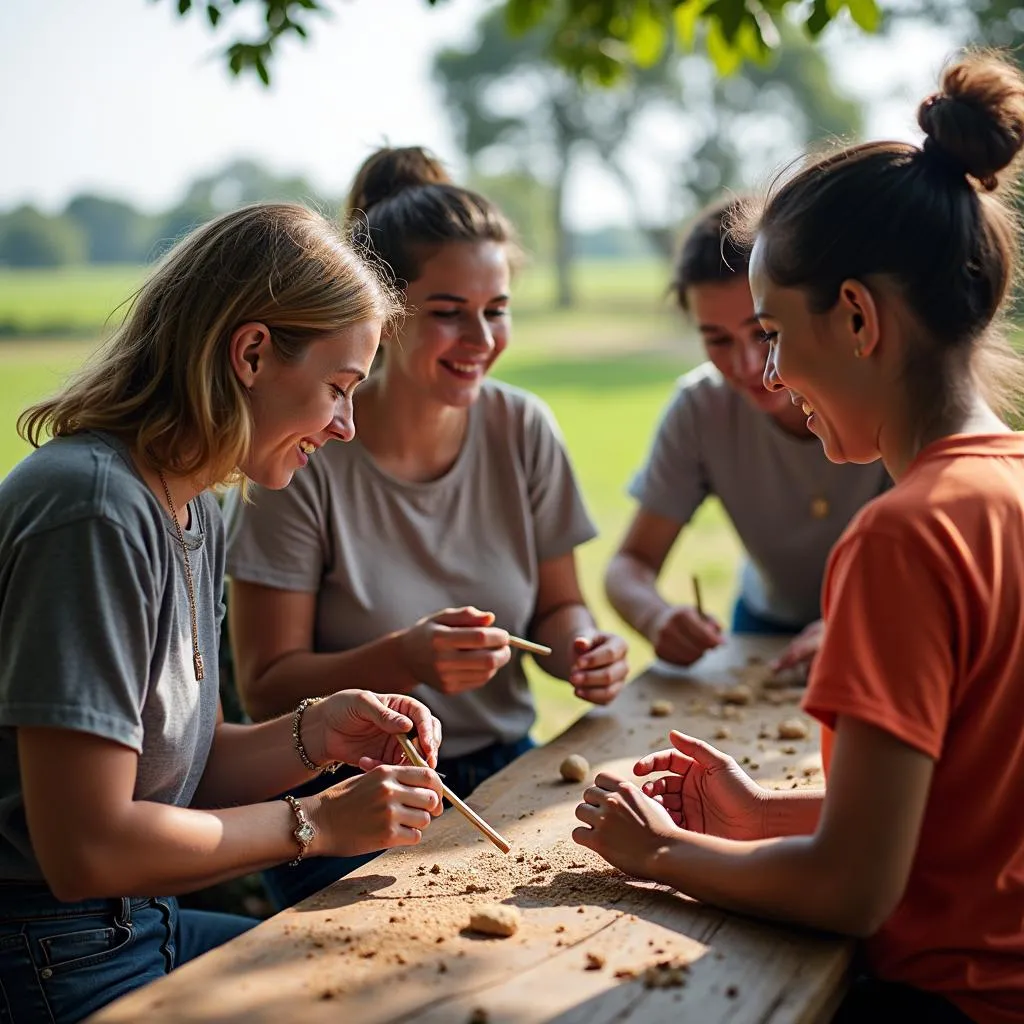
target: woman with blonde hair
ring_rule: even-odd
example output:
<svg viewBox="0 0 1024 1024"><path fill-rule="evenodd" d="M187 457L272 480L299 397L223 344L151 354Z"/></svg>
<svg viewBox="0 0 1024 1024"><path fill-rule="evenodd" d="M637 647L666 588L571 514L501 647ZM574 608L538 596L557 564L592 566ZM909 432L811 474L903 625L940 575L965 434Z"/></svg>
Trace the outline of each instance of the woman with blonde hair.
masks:
<svg viewBox="0 0 1024 1024"><path fill-rule="evenodd" d="M365 680L365 685L416 694L445 725L445 744L440 768L454 792L465 795L532 745L528 734L536 715L520 654L508 647L511 632L553 648L538 664L593 704L613 700L627 676L625 642L597 626L580 592L574 549L594 535L560 433L548 408L534 395L490 379L490 372L511 340L510 268L517 251L511 226L496 206L481 195L452 184L439 163L419 148L384 149L367 159L354 184L349 206L368 242L403 284L409 313L383 340L383 362L357 396L360 439L319 454L310 472L285 492L260 491L233 511L229 558L231 630L241 697L257 720L332 689L339 678ZM279 905L287 905L354 868L357 860L338 859L267 872L268 886Z"/></svg>
<svg viewBox="0 0 1024 1024"><path fill-rule="evenodd" d="M239 478L280 489L324 443L352 438L352 392L369 371L381 330L397 310L391 287L334 225L300 206L265 204L230 213L200 228L176 246L141 289L121 329L63 392L23 413L18 429L36 448L0 485L0 968L6 1020L76 1022L98 1008L253 925L249 919L179 909L173 895L285 861L415 843L441 804L437 773L403 764L394 734L415 728L430 762L435 764L440 728L427 709L410 697L343 691L257 726L226 724L219 705L217 647L223 610L224 532L212 487ZM301 801L271 797L342 762L364 772Z"/></svg>

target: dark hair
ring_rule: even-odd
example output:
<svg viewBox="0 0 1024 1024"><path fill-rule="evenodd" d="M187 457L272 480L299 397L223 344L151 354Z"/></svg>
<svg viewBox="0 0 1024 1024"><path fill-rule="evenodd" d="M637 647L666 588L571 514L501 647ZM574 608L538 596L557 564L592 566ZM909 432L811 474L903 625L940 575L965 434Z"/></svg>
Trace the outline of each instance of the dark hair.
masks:
<svg viewBox="0 0 1024 1024"><path fill-rule="evenodd" d="M926 136L922 147L893 142L868 143L847 148L814 161L769 196L760 212L745 220L756 233L768 277L779 286L803 289L814 312L823 312L835 306L842 281L882 276L895 284L925 334L911 352L906 374L912 400L925 407L950 396L958 372L971 371L994 406L1004 411L1012 405L1024 377L1010 346L993 325L1014 279L1018 230L1013 212L1000 193L1017 178L1011 167L1024 144L1024 79L1015 65L991 52L972 53L945 69L940 90L921 103L917 119Z"/></svg>
<svg viewBox="0 0 1024 1024"><path fill-rule="evenodd" d="M443 165L422 147L383 148L370 156L357 171L346 205L346 215L357 240L390 266L401 287L417 279L423 259L442 245L455 242L496 242L508 246L510 260L515 263L519 253L514 228L497 206L480 194L453 184Z"/></svg>
<svg viewBox="0 0 1024 1024"><path fill-rule="evenodd" d="M749 264L749 248L728 231L730 223L736 219L744 201L736 198L721 201L705 208L697 217L683 238L674 263L669 287L681 309L688 312L687 291L691 286L729 281L739 274L746 276Z"/></svg>

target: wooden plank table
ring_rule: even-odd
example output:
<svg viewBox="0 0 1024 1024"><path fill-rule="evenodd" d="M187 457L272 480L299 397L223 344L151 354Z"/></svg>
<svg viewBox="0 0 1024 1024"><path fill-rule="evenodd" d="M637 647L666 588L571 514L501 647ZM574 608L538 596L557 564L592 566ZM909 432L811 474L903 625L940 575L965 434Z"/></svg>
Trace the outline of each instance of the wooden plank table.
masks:
<svg viewBox="0 0 1024 1024"><path fill-rule="evenodd" d="M853 945L841 939L761 923L699 904L663 886L631 880L570 840L575 805L585 785L562 782L557 767L568 753L583 754L593 769L629 774L636 756L667 744L667 728L675 726L708 739L735 755L753 776L776 788L821 785L816 728L803 740L778 740L778 723L798 717L798 691L761 688L762 662L782 647L779 639L735 636L687 673L649 670L635 680L611 707L593 710L549 745L532 751L482 785L468 801L513 843L510 855L501 855L452 809L431 825L419 847L391 850L317 895L93 1016L92 1023L212 1021L374 1024L556 1021L560 1024L600 1024L612 1021L787 1024L828 1020L844 988ZM486 938L467 930L471 910L483 903L512 903L523 912L519 931L509 939ZM745 705L724 703L721 695L744 677L752 683L753 699ZM672 702L672 714L654 718L650 708L656 699Z"/></svg>

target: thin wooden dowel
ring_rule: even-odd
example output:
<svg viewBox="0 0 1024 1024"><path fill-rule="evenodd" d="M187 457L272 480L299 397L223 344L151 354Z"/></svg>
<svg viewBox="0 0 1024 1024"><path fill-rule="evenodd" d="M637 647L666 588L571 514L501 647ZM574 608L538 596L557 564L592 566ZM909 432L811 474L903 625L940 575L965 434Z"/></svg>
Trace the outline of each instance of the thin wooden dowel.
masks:
<svg viewBox="0 0 1024 1024"><path fill-rule="evenodd" d="M695 604L696 609L699 615L702 619L706 618L702 600L701 588L699 579L695 573L692 577L692 583L694 592Z"/></svg>
<svg viewBox="0 0 1024 1024"><path fill-rule="evenodd" d="M552 654L552 648L520 638L510 634L509 637L509 646L515 647L535 654L547 656Z"/></svg>
<svg viewBox="0 0 1024 1024"><path fill-rule="evenodd" d="M442 783L443 792L446 799L502 852L507 854L510 850L510 843L448 788L447 784ZM397 738L410 762L418 767L430 767L408 737L398 734Z"/></svg>

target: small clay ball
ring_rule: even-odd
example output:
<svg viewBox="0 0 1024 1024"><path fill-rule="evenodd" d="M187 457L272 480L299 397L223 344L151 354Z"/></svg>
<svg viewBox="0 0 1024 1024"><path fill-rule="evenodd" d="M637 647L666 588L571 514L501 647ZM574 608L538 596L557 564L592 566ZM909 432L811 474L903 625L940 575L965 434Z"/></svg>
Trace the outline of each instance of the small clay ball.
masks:
<svg viewBox="0 0 1024 1024"><path fill-rule="evenodd" d="M722 701L727 704L744 705L751 703L753 693L750 687L744 683L740 683L735 686L722 692L721 697Z"/></svg>
<svg viewBox="0 0 1024 1024"><path fill-rule="evenodd" d="M650 715L653 717L666 717L672 714L674 707L670 701L664 700L654 700L650 706Z"/></svg>
<svg viewBox="0 0 1024 1024"><path fill-rule="evenodd" d="M782 721L778 726L777 733L779 739L788 740L806 739L809 735L809 729L808 725L804 720L795 718Z"/></svg>
<svg viewBox="0 0 1024 1024"><path fill-rule="evenodd" d="M515 907L499 904L486 904L476 908L471 915L469 926L470 930L484 934L499 937L508 937L516 933L520 924L521 916L519 910Z"/></svg>
<svg viewBox="0 0 1024 1024"><path fill-rule="evenodd" d="M561 763L559 769L562 779L568 782L582 782L589 776L590 768L588 761L580 755L573 754L566 757Z"/></svg>

